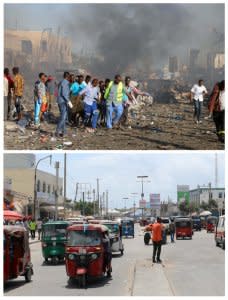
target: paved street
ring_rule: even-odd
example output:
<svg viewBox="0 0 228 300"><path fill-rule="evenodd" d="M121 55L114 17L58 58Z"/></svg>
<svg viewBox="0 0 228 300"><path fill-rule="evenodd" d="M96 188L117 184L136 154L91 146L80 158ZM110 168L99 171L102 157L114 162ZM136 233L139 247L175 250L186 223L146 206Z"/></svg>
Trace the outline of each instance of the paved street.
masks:
<svg viewBox="0 0 228 300"><path fill-rule="evenodd" d="M25 283L23 276L10 282L5 285L5 295L8 296L102 296L167 296L171 295L182 296L225 296L225 251L215 246L214 238L214 234L208 234L204 231L200 232L195 232L192 240L179 240L172 244L168 240L168 244L162 247L162 253L161 258L164 264L155 264L152 266L151 260L152 246L145 246L143 240L143 234L137 224L135 239L124 239L125 252L123 257L115 256L113 259L113 275L111 279L104 278L95 282L91 282L86 289L78 288L77 284L69 286L64 264L55 266L43 264L43 260L41 252L41 247L39 242L31 244L32 260L34 267L34 275L31 283Z"/></svg>

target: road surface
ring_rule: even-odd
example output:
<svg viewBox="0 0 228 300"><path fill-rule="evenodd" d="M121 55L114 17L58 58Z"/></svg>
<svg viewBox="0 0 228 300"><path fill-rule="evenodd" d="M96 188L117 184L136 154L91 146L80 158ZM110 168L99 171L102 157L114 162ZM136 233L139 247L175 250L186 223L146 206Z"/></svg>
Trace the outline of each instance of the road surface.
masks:
<svg viewBox="0 0 228 300"><path fill-rule="evenodd" d="M43 260L41 252L41 246L39 242L31 244L32 261L34 266L34 275L31 283L25 283L23 276L7 283L4 288L4 295L7 296L112 296L219 296L225 296L225 251L220 248L215 246L214 238L214 234L207 234L204 230L200 232L195 232L192 240L179 240L171 245L170 240L168 236L168 244L163 246L161 257L164 263L152 265L151 258L153 245L145 246L143 242L143 234L140 227L136 224L136 234L134 239L129 238L124 240L125 252L123 256L115 255L113 259L113 273L111 279L104 278L90 283L86 289L81 289L76 284L68 285L68 279L66 275L64 263L56 266L43 264Z"/></svg>

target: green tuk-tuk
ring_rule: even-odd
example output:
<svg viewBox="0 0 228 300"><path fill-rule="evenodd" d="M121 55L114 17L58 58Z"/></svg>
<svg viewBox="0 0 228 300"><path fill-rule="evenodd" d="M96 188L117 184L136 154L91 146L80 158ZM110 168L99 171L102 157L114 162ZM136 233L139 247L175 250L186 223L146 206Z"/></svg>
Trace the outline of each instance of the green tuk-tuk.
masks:
<svg viewBox="0 0 228 300"><path fill-rule="evenodd" d="M64 221L51 221L53 222L48 222L42 225L42 235L41 239L42 243L42 253L46 263L48 261L49 257L55 265L56 264L61 260L64 260L65 253L66 235L66 230L67 228L70 224L70 222Z"/></svg>

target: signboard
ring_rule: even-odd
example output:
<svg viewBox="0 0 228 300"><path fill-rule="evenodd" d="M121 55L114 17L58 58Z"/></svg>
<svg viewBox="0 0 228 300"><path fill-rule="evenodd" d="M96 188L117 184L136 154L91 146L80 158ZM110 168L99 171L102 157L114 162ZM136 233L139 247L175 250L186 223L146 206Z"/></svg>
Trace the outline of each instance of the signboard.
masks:
<svg viewBox="0 0 228 300"><path fill-rule="evenodd" d="M189 186L187 185L177 185L177 202L179 203L183 202L187 202L189 205L190 197Z"/></svg>
<svg viewBox="0 0 228 300"><path fill-rule="evenodd" d="M150 194L150 208L153 209L160 209L160 204L161 206L160 201L160 194Z"/></svg>
<svg viewBox="0 0 228 300"><path fill-rule="evenodd" d="M146 200L140 200L139 203L139 207L142 208L146 208Z"/></svg>

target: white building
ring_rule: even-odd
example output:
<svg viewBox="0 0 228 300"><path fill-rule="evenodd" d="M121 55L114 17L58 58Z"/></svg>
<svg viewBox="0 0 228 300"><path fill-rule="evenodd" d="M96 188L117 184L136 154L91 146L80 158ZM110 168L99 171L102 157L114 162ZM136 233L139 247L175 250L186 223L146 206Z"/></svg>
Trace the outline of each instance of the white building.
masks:
<svg viewBox="0 0 228 300"><path fill-rule="evenodd" d="M208 203L210 199L212 199L216 201L218 205L218 210L221 212L225 207L225 188L213 188L209 185L210 186L201 186L203 187L198 186L197 189L190 190L190 203L193 202L199 207L203 202L206 203Z"/></svg>

